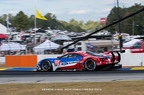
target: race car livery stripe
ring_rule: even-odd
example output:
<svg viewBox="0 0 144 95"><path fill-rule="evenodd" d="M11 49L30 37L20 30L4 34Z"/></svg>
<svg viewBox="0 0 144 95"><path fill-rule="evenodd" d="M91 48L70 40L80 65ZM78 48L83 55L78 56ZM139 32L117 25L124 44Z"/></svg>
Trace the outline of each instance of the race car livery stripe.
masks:
<svg viewBox="0 0 144 95"><path fill-rule="evenodd" d="M61 65L58 67L66 67L76 65L78 63L73 63L73 64Z"/></svg>

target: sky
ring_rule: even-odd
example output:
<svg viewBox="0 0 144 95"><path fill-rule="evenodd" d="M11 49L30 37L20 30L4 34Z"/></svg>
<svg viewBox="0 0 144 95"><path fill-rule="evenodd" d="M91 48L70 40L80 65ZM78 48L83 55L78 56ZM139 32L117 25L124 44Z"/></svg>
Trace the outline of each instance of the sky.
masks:
<svg viewBox="0 0 144 95"><path fill-rule="evenodd" d="M19 11L23 11L24 13L25 14L29 16L31 15L35 15L35 11L36 9L43 15L47 15L45 14L50 13L55 14L58 20L62 20L68 22L73 18L74 19L78 21L82 20L85 22L89 20L99 21L101 17L102 18L103 18L107 17L110 12L111 9L115 6L117 6L117 0L0 0L0 16L2 16L4 14L12 14L14 17ZM135 4L136 3L144 5L144 0L118 0L119 2L119 6L122 7L129 7Z"/></svg>

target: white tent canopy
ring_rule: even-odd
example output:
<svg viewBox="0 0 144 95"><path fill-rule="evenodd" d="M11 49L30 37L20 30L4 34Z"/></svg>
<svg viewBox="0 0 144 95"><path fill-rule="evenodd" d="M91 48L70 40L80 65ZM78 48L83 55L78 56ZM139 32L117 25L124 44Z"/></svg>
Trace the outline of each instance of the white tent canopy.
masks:
<svg viewBox="0 0 144 95"><path fill-rule="evenodd" d="M0 51L6 51L10 50L14 51L21 50L26 50L26 47L18 43L3 43L0 47Z"/></svg>
<svg viewBox="0 0 144 95"><path fill-rule="evenodd" d="M123 44L123 47L131 47L132 46L137 42L142 41L138 39L134 39L128 42Z"/></svg>
<svg viewBox="0 0 144 95"><path fill-rule="evenodd" d="M7 28L3 25L0 23L0 33L5 34L7 34Z"/></svg>
<svg viewBox="0 0 144 95"><path fill-rule="evenodd" d="M57 49L60 45L53 42L49 40L46 40L46 41L39 45L33 48L35 52L36 51L42 51L46 50Z"/></svg>

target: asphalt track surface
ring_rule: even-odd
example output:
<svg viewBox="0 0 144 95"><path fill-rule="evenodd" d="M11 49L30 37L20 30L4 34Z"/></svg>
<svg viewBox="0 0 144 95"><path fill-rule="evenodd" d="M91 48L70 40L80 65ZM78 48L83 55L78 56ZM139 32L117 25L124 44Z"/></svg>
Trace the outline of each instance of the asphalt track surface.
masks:
<svg viewBox="0 0 144 95"><path fill-rule="evenodd" d="M91 71L87 72L85 71L81 72L71 71L65 71L49 72L45 72L27 71L1 71L0 74L0 84L15 83L44 83L61 82L105 82L118 81L122 81L139 80L144 80L144 70L138 70L134 71L128 70L124 70L126 71Z"/></svg>

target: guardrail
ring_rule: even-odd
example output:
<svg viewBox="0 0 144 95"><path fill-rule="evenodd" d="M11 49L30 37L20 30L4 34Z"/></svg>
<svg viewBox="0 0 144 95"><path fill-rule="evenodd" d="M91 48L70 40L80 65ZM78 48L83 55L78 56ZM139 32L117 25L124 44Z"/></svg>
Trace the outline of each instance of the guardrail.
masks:
<svg viewBox="0 0 144 95"><path fill-rule="evenodd" d="M144 53L133 53L135 54L129 53L125 53L121 54L121 62L120 63L124 66L144 66ZM58 56L61 56L61 54L57 54L53 55L37 55L37 62L44 58L54 58ZM5 63L5 57L0 57L0 64Z"/></svg>

